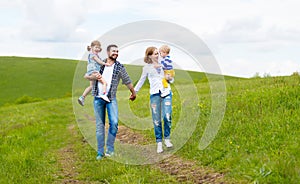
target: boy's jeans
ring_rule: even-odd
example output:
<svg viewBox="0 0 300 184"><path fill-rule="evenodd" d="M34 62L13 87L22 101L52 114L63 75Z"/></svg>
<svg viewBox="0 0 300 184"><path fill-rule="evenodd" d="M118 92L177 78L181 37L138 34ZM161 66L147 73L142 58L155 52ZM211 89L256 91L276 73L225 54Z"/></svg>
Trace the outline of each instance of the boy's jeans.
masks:
<svg viewBox="0 0 300 184"><path fill-rule="evenodd" d="M104 155L105 134L105 112L107 108L107 110L109 122L109 126L106 145L106 150L109 152L114 152L114 144L116 136L118 129L118 107L116 99L112 99L109 103L102 99L95 96L94 101L94 110L96 121L96 130L97 148L98 154Z"/></svg>
<svg viewBox="0 0 300 184"><path fill-rule="evenodd" d="M165 97L161 97L159 92L158 94L156 94L150 95L150 106L152 114L152 118L154 126L154 130L156 139L156 142L162 142L163 135L161 118L163 115L164 125L164 139L170 139L171 125L172 116L171 118L172 112L172 93L171 93Z"/></svg>

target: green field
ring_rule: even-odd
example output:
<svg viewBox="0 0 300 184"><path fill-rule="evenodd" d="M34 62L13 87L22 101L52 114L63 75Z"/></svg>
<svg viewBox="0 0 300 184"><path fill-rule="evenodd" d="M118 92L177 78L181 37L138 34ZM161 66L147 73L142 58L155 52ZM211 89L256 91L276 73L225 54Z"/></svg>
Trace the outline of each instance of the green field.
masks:
<svg viewBox="0 0 300 184"><path fill-rule="evenodd" d="M0 86L1 91L0 96L0 106L4 105L4 104L21 103L24 101L39 101L43 100L56 98L71 97L72 82L75 69L78 61L55 59L27 58L13 57L0 57L0 79L1 77Z"/></svg>
<svg viewBox="0 0 300 184"><path fill-rule="evenodd" d="M95 160L96 150L88 142L87 137L83 135L78 122L80 117L77 112L81 111L93 116L91 104L81 108L76 102L76 98L84 89L88 82L82 79L85 63L72 60L42 58L0 57L1 78L0 87L0 183L132 183L196 183L187 172L180 175L164 171L159 164L137 165L124 164L107 158L99 162ZM206 173L221 173L225 176L217 182L236 183L300 183L300 125L300 75L247 79L225 76L226 90L226 110L219 132L211 144L204 150L199 150L199 141L210 118L212 105L211 100L210 87L215 81L208 82L205 74L194 72L177 71L174 90L173 109L173 130L181 126L181 115L190 111L190 117L196 112L200 112L195 128L187 142L174 153L176 157L182 160L182 164L191 162L198 168L204 168ZM149 117L148 96L148 87L146 83L135 102L129 103L130 108L135 115L141 118ZM133 120L128 120L123 117L123 101L127 101L129 93L121 86L119 93L121 125L139 124ZM153 130L133 130L133 132L144 137L142 144L150 144L154 142ZM138 80L141 70L139 66L125 66L134 82ZM187 99L194 98L194 102L185 102L180 94L187 94ZM197 89L195 97L193 92L193 88ZM92 97L88 97L88 102L92 102Z"/></svg>

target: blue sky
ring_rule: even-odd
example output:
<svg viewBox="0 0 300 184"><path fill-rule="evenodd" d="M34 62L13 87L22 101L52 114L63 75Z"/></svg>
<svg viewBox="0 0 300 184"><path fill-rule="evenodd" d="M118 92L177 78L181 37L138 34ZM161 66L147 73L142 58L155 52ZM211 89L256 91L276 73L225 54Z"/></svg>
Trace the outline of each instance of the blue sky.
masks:
<svg viewBox="0 0 300 184"><path fill-rule="evenodd" d="M171 22L186 28L203 40L216 59L223 74L245 77L252 77L257 72L262 76L267 73L273 76L284 75L290 75L296 71L300 72L300 14L298 10L300 6L300 1L294 0L215 0L133 0L129 1L115 0L45 0L41 1L35 0L0 0L0 56L24 56L81 59L87 46L91 41L100 37L105 33L119 26L136 21L151 20L157 20ZM141 49L124 49L124 54L142 58L145 50ZM174 62L181 60L178 51L173 49ZM120 51L120 58L127 61L130 57L124 57Z"/></svg>

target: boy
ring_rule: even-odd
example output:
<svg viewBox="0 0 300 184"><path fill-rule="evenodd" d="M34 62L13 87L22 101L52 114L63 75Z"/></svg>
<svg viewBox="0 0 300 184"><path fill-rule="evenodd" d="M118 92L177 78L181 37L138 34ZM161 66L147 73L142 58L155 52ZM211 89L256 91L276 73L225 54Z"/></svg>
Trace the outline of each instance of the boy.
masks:
<svg viewBox="0 0 300 184"><path fill-rule="evenodd" d="M173 68L173 61L171 60L169 55L170 51L170 47L166 45L162 45L159 49L160 55L162 58L161 63L164 71L164 75L165 77L162 82L163 82L164 89L168 87L168 83L173 83L174 81L175 72Z"/></svg>

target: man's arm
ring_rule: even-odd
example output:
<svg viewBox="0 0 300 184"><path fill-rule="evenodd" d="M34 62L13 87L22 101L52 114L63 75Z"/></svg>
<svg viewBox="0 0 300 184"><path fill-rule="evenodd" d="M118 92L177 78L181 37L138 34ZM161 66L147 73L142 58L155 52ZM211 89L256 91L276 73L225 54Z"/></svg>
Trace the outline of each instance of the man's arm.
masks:
<svg viewBox="0 0 300 184"><path fill-rule="evenodd" d="M133 101L135 100L136 96L136 92L135 91L132 83L130 83L126 85L129 90L130 90L131 94L129 99Z"/></svg>
<svg viewBox="0 0 300 184"><path fill-rule="evenodd" d="M129 76L124 66L122 66L121 71L120 71L123 84L125 84L129 90L130 90L131 94L129 99L133 101L134 101L136 97L136 93L134 89L133 85Z"/></svg>

